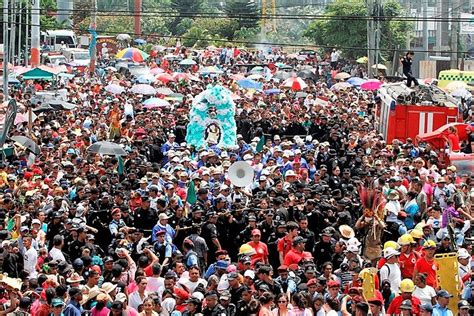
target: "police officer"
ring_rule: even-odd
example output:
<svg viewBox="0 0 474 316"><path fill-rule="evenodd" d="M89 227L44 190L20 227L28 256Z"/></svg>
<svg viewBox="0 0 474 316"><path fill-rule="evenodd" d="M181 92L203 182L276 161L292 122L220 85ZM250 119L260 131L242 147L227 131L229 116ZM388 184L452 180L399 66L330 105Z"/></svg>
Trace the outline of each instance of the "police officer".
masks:
<svg viewBox="0 0 474 316"><path fill-rule="evenodd" d="M206 301L206 308L204 308L202 312L203 316L226 316L226 309L219 304L218 300L218 296L216 292L212 291L211 291L207 293L205 297Z"/></svg>

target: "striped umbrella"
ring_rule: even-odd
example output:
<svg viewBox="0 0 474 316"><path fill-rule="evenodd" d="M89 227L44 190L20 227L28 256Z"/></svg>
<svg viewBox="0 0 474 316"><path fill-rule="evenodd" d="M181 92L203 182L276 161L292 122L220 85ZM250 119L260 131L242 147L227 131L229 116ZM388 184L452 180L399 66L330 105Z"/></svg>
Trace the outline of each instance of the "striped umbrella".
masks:
<svg viewBox="0 0 474 316"><path fill-rule="evenodd" d="M142 62L148 58L149 56L148 54L137 48L133 47L123 49L116 54L116 58L124 58L131 59L135 62Z"/></svg>

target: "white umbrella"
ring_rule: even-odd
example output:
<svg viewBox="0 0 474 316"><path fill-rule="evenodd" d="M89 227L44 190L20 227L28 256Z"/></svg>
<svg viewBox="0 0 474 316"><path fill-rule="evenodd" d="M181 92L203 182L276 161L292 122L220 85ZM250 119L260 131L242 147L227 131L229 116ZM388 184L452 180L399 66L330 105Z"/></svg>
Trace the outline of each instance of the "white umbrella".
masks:
<svg viewBox="0 0 474 316"><path fill-rule="evenodd" d="M149 109L163 107L169 107L170 105L171 104L167 101L163 99L157 98L152 98L145 100L143 103L144 107Z"/></svg>
<svg viewBox="0 0 474 316"><path fill-rule="evenodd" d="M158 94L165 95L169 95L173 93L173 92L170 88L166 87L163 87L156 89L156 91Z"/></svg>
<svg viewBox="0 0 474 316"><path fill-rule="evenodd" d="M116 68L112 66L109 66L104 69L108 71L116 72L118 70Z"/></svg>
<svg viewBox="0 0 474 316"><path fill-rule="evenodd" d="M116 38L117 40L122 41L127 41L131 40L131 36L127 34L118 34Z"/></svg>
<svg viewBox="0 0 474 316"><path fill-rule="evenodd" d="M370 67L374 69L387 70L387 67L385 65L381 64L375 64Z"/></svg>
<svg viewBox="0 0 474 316"><path fill-rule="evenodd" d="M248 78L254 80L258 80L263 78L263 76L259 74L252 74L247 77Z"/></svg>
<svg viewBox="0 0 474 316"><path fill-rule="evenodd" d="M105 89L106 91L113 94L120 94L126 90L121 86L116 84L110 84L105 87Z"/></svg>
<svg viewBox="0 0 474 316"><path fill-rule="evenodd" d="M144 84L136 84L138 85L134 85L131 89L131 93L132 92L136 94L151 95L157 94L156 93L156 89L151 86L152 85Z"/></svg>

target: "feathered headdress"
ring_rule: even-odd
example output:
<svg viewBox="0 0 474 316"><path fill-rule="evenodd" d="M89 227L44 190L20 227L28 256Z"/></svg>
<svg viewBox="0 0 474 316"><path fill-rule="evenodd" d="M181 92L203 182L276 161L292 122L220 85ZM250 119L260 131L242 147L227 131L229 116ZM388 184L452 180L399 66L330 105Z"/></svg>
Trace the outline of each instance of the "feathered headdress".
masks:
<svg viewBox="0 0 474 316"><path fill-rule="evenodd" d="M359 194L363 208L363 212L365 217L371 217L375 215L381 220L383 219L383 212L385 201L381 192L373 188L361 187L359 189Z"/></svg>

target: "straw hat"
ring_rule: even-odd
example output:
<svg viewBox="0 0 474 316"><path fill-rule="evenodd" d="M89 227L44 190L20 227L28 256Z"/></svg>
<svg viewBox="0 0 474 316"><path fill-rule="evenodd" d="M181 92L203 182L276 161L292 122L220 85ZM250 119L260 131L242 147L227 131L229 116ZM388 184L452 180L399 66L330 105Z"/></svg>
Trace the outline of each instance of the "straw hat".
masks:
<svg viewBox="0 0 474 316"><path fill-rule="evenodd" d="M339 227L339 231L342 236L347 239L353 238L355 235L354 231L350 226L346 225L342 225Z"/></svg>
<svg viewBox="0 0 474 316"><path fill-rule="evenodd" d="M66 279L67 283L76 283L84 281L84 278L81 276L76 272L72 274L71 277L70 277Z"/></svg>
<svg viewBox="0 0 474 316"><path fill-rule="evenodd" d="M89 293L83 295L83 299L81 300L81 304L85 304L88 301L95 298L100 294L103 293L99 287L95 286L89 290Z"/></svg>

